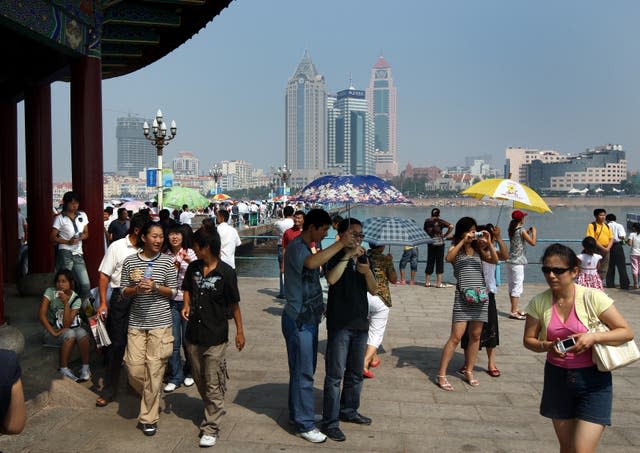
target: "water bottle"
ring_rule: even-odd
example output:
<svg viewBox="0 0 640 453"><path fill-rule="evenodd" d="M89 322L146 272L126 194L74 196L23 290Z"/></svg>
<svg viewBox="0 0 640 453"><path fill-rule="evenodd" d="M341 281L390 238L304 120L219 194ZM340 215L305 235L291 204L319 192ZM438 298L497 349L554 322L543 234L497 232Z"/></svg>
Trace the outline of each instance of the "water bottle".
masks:
<svg viewBox="0 0 640 453"><path fill-rule="evenodd" d="M149 262L151 263L148 263L144 273L144 279L148 280L152 279L153 273L153 263Z"/></svg>

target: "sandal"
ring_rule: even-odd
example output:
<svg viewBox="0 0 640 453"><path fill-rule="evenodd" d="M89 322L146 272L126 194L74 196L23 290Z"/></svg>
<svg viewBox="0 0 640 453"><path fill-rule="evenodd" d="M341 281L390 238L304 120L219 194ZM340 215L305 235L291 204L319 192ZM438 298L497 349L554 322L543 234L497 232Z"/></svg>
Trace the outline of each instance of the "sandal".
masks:
<svg viewBox="0 0 640 453"><path fill-rule="evenodd" d="M465 376L465 382L467 382L470 386L475 387L479 386L480 382L476 379L475 378L472 371L466 371L464 372Z"/></svg>
<svg viewBox="0 0 640 453"><path fill-rule="evenodd" d="M95 404L97 408L98 407L104 407L108 405L111 401L111 399L106 397L103 397L99 396L96 400Z"/></svg>
<svg viewBox="0 0 640 453"><path fill-rule="evenodd" d="M446 374L445 376L441 376L439 375L436 382L437 386L446 391L453 391L454 389L447 379ZM440 381L442 378L443 382L441 383Z"/></svg>
<svg viewBox="0 0 640 453"><path fill-rule="evenodd" d="M486 372L492 377L496 378L500 376L501 374L500 370L496 368L492 368L494 369L487 369Z"/></svg>
<svg viewBox="0 0 640 453"><path fill-rule="evenodd" d="M526 318L527 317L522 315L518 312L512 312L511 314L510 312L509 318L519 320L525 320Z"/></svg>

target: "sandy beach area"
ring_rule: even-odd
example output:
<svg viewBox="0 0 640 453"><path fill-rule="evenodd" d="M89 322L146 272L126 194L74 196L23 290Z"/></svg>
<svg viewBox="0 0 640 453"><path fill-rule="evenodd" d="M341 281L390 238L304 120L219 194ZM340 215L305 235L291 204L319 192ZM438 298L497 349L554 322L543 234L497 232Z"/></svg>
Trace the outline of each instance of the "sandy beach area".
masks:
<svg viewBox="0 0 640 453"><path fill-rule="evenodd" d="M626 206L637 206L640 211L640 196L622 196L600 197L589 197L580 196L576 197L546 197L544 198L548 205L552 209L558 207L597 207ZM474 206L499 205L491 201L484 201L466 197L446 198L438 197L432 198L412 198L413 203L417 206L423 207L440 206L452 206L463 207Z"/></svg>

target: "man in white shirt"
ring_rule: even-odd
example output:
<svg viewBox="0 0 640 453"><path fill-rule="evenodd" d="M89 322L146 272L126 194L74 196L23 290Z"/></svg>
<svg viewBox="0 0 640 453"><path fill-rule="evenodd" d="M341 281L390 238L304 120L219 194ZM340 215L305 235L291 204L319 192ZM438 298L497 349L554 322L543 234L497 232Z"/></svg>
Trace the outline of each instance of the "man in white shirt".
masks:
<svg viewBox="0 0 640 453"><path fill-rule="evenodd" d="M191 226L193 217L195 217L195 213L189 211L187 203L182 206L182 211L180 214L180 222L181 224L185 224Z"/></svg>
<svg viewBox="0 0 640 453"><path fill-rule="evenodd" d="M113 242L108 248L99 267L99 281L98 286L100 298L100 304L98 312L102 318L106 320L106 328L112 343L107 349L106 356L105 382L103 387L102 394L96 401L96 406L104 407L116 397L122 362L127 344L127 334L130 305L130 300L122 297L120 285L122 266L127 257L137 252L137 244L140 231L149 218L145 214L137 213L131 218L128 236ZM107 287L111 286L111 296L107 304Z"/></svg>
<svg viewBox="0 0 640 453"><path fill-rule="evenodd" d="M282 239L284 234L288 229L293 227L294 223L293 217L294 209L292 206L286 206L283 211L284 218L275 223L275 227L278 234L278 248L279 280L279 293L276 297L279 299L285 299L284 288L284 266L282 246Z"/></svg>
<svg viewBox="0 0 640 453"><path fill-rule="evenodd" d="M624 226L616 222L616 216L610 213L606 215L606 220L613 239L613 243L610 252L610 256L606 278L606 287L611 288L615 288L615 272L617 267L620 277L620 288L628 290L630 283L626 268L626 262L623 247L626 236Z"/></svg>
<svg viewBox="0 0 640 453"><path fill-rule="evenodd" d="M217 229L221 243L220 256L221 260L230 266L235 269L235 249L242 244L236 229L229 225L228 221L230 216L228 211L223 209L219 209L216 215Z"/></svg>

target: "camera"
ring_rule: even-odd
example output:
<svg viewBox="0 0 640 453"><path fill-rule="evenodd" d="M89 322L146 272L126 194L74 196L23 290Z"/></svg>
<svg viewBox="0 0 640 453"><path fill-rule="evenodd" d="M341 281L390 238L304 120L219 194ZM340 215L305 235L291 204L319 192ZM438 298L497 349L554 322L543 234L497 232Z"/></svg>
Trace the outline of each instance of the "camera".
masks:
<svg viewBox="0 0 640 453"><path fill-rule="evenodd" d="M483 238L484 236L482 231L476 231L474 234L474 238L477 239Z"/></svg>
<svg viewBox="0 0 640 453"><path fill-rule="evenodd" d="M366 254L363 254L357 258L358 263L366 264L368 263L368 259Z"/></svg>
<svg viewBox="0 0 640 453"><path fill-rule="evenodd" d="M572 347L576 345L576 342L574 337L568 337L567 339L561 340L557 342L557 348L561 353L565 353Z"/></svg>

